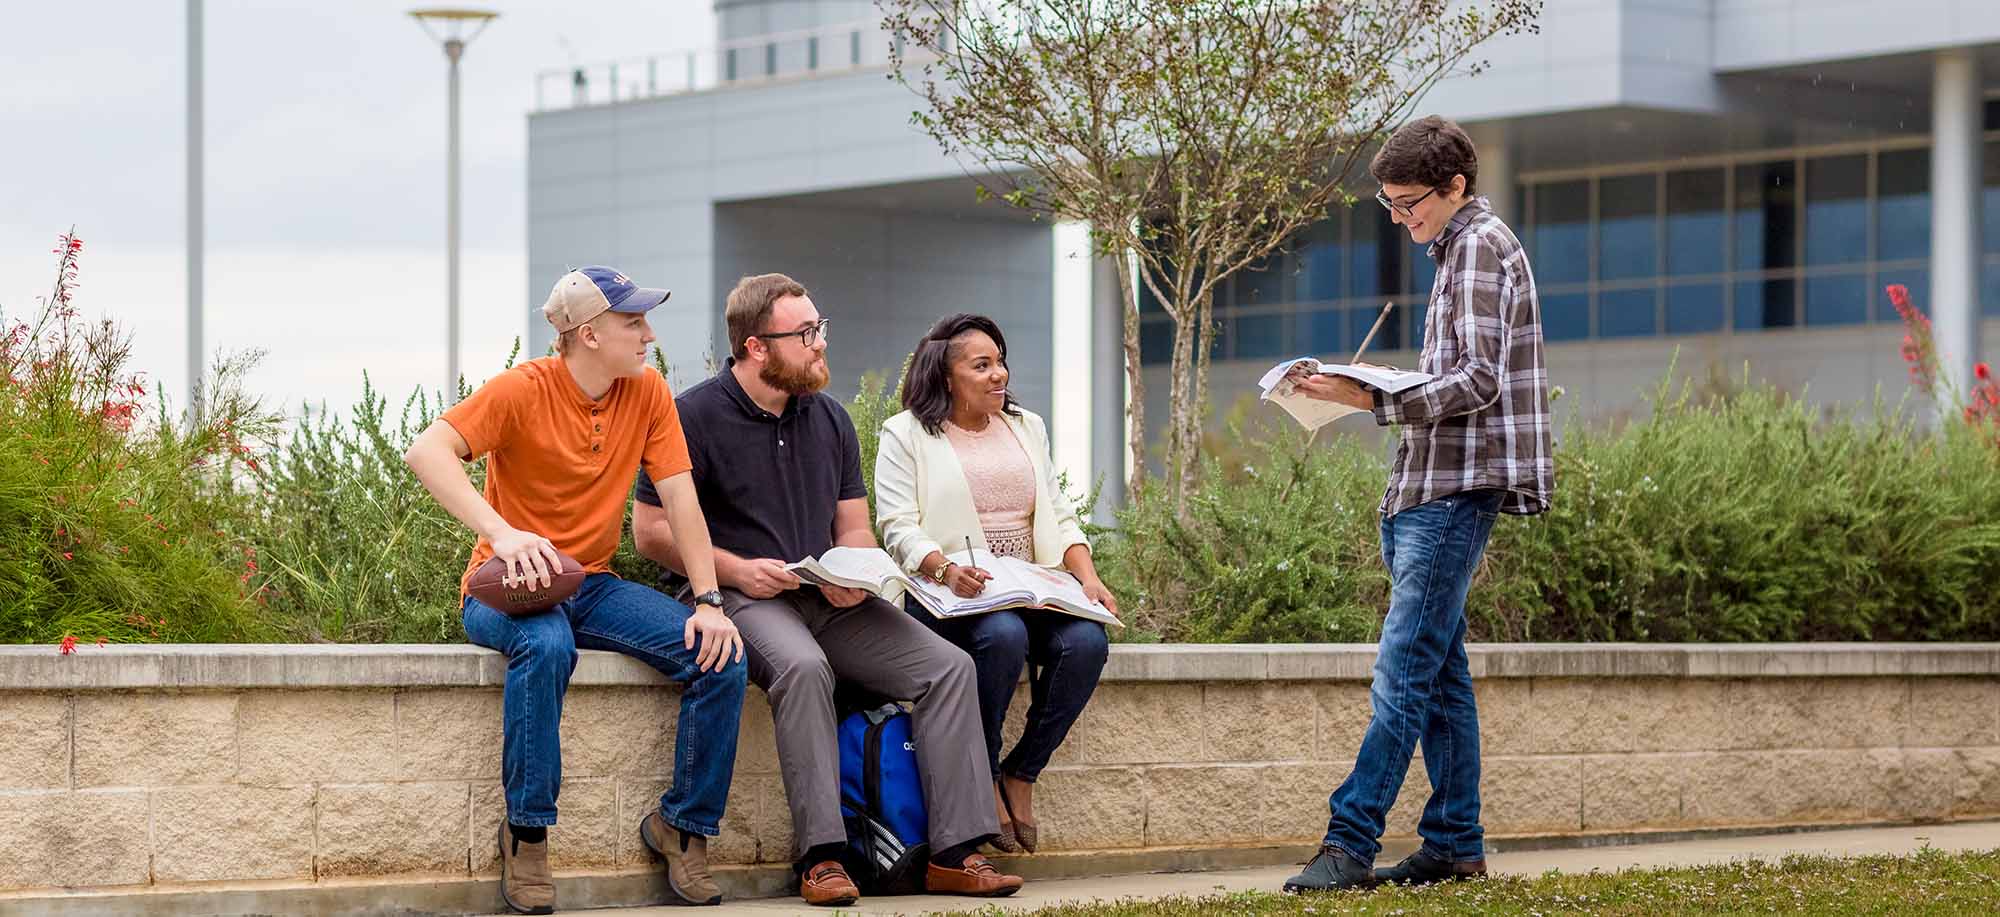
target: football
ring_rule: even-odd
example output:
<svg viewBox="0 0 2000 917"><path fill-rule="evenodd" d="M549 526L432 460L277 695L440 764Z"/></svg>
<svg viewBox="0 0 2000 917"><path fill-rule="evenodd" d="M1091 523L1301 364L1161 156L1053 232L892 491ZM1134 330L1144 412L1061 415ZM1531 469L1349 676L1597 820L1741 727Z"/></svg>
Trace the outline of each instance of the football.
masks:
<svg viewBox="0 0 2000 917"><path fill-rule="evenodd" d="M527 583L517 583L510 587L504 582L509 572L503 558L494 557L481 564L474 572L467 584L469 594L482 603L511 616L531 615L547 611L576 592L587 575L577 560L558 551L561 562L560 571L552 571L550 585L547 589L533 588ZM532 585L539 587L539 578L532 578Z"/></svg>

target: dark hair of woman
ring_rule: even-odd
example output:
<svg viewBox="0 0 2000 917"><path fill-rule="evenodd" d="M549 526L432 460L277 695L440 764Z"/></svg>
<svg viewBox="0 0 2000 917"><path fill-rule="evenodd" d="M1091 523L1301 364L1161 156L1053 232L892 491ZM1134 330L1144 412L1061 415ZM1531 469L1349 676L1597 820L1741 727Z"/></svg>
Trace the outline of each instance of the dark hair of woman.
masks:
<svg viewBox="0 0 2000 917"><path fill-rule="evenodd" d="M919 340L911 357L901 391L901 406L912 412L930 435L939 435L945 422L951 414L952 400L950 392L951 364L958 347L954 340L964 334L975 331L985 333L996 344L1002 366L1007 362L1007 344L998 326L990 317L961 313L943 317ZM1011 416L1020 416L1018 405L1011 392L1005 397L1003 411Z"/></svg>

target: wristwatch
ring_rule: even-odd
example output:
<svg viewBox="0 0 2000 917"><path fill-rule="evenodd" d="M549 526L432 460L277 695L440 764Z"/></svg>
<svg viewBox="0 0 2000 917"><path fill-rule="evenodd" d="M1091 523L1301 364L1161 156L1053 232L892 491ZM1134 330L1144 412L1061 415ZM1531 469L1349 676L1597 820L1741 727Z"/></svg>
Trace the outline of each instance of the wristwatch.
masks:
<svg viewBox="0 0 2000 917"><path fill-rule="evenodd" d="M695 606L708 605L720 610L724 609L725 605L722 593L717 588L694 596L691 604Z"/></svg>
<svg viewBox="0 0 2000 917"><path fill-rule="evenodd" d="M948 584L947 574L949 569L955 565L952 561L948 561L934 570L929 576L933 580L941 585Z"/></svg>

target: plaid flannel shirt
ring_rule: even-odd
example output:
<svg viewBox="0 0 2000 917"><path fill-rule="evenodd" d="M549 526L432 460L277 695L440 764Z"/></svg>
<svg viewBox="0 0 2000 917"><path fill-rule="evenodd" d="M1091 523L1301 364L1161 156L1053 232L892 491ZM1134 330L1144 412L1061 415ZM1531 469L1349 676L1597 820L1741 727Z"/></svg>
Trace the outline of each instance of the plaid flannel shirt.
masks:
<svg viewBox="0 0 2000 917"><path fill-rule="evenodd" d="M1384 517L1459 492L1480 489L1503 491L1502 512L1525 515L1548 510L1554 479L1551 419L1538 299L1526 254L1513 232L1493 213L1487 199L1479 196L1459 210L1427 251L1438 264L1425 323L1424 342L1418 369L1438 378L1396 395L1376 394L1376 422L1404 426L1389 482L1380 510Z"/></svg>

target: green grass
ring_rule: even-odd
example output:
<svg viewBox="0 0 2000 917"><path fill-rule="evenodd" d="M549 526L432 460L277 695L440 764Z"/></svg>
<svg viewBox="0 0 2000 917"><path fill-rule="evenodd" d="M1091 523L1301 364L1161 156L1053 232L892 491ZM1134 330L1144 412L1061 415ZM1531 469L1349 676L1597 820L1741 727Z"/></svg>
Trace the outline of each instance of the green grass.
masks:
<svg viewBox="0 0 2000 917"><path fill-rule="evenodd" d="M1576 913L1599 915L1685 915L1799 913L1818 915L1935 914L1991 915L2000 912L2000 850L1954 854L1927 849L1911 855L1839 859L1793 855L1776 864L1750 861L1721 866L1616 873L1550 874L1532 878L1495 878L1420 889L1388 887L1374 891L1288 896L1270 892L1252 892L1196 898L1178 897L1155 901L1065 905L1030 912L1035 917L1186 917L1197 915L1538 915Z"/></svg>

